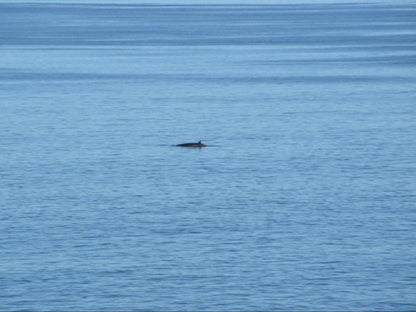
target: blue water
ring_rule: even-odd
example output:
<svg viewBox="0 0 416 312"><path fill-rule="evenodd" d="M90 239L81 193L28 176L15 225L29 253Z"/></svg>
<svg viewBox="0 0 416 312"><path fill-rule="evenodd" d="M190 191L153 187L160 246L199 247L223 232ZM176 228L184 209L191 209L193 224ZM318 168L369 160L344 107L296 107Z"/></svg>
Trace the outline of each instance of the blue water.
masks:
<svg viewBox="0 0 416 312"><path fill-rule="evenodd" d="M319 311L416 311L416 6L410 2L372 3L257 5L176 5L27 3L1 2L0 13L0 310L5 311ZM174 144L202 140L208 147L201 149L178 148Z"/></svg>

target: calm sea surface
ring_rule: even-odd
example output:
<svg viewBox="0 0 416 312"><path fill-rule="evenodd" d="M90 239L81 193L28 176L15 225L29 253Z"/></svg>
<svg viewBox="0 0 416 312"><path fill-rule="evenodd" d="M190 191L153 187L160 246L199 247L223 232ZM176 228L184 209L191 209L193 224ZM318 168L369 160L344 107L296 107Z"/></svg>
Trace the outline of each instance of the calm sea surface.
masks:
<svg viewBox="0 0 416 312"><path fill-rule="evenodd" d="M286 5L216 5L46 4L1 2L0 12L0 311L279 311L360 311L416 311L416 4L399 3ZM202 149L178 148L174 144L201 140L209 146Z"/></svg>

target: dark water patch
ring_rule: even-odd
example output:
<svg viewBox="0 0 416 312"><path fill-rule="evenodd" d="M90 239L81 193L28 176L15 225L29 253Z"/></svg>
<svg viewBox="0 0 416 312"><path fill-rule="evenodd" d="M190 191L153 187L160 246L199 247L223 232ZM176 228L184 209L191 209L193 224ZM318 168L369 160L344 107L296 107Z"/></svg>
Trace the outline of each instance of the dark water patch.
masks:
<svg viewBox="0 0 416 312"><path fill-rule="evenodd" d="M333 45L334 47L348 45L370 45L376 47L383 44L399 45L406 44L411 44L416 41L416 35L410 34L367 36L360 36L360 37L338 34L329 35L323 34L306 35L302 34L295 36L283 34L279 34L225 35L206 35L202 33L189 34L189 30L185 29L179 31L153 28L154 36L144 37L140 35L141 31L127 30L122 30L126 38L122 39L118 36L119 31L112 29L107 29L84 31L64 30L56 31L51 35L44 35L47 30L41 30L43 35L34 35L30 33L11 34L10 37L0 36L0 46L7 46L14 45L29 46L33 45L44 46L78 46L81 48L85 46L124 46L128 47L143 46L249 46L255 45L264 46L280 46L297 45L301 46L306 45L313 47L319 47L323 45ZM212 32L221 31L220 29L211 29ZM165 36L161 36L164 32Z"/></svg>
<svg viewBox="0 0 416 312"><path fill-rule="evenodd" d="M13 71L5 72L0 72L0 80L5 82L16 81L59 82L72 81L145 81L172 82L185 81L205 83L237 83L246 84L250 83L259 84L286 84L290 83L309 84L326 84L349 83L355 82L360 83L416 83L416 78L412 77L365 75L324 75L308 76L304 75L300 76L222 76L208 75L186 74L157 74L153 73L147 74L84 73L42 73ZM261 63L264 65L268 63L267 61Z"/></svg>
<svg viewBox="0 0 416 312"><path fill-rule="evenodd" d="M367 65L389 65L395 66L400 65L407 66L412 65L416 65L416 55L387 55L385 56L368 56L346 57L341 56L333 57L330 56L326 57L317 57L305 58L289 59L267 60L256 61L252 62L247 62L250 64L264 66L268 66L295 65L320 65L329 64L327 65L350 63L350 65L356 64L360 66Z"/></svg>

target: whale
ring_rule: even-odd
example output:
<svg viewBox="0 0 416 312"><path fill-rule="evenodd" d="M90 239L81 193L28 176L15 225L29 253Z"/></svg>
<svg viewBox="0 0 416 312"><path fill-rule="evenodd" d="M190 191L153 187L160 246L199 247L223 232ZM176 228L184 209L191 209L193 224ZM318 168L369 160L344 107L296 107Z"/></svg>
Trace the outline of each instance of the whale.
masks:
<svg viewBox="0 0 416 312"><path fill-rule="evenodd" d="M200 141L198 142L194 142L178 144L175 146L182 147L193 147L200 148L208 146L204 144Z"/></svg>

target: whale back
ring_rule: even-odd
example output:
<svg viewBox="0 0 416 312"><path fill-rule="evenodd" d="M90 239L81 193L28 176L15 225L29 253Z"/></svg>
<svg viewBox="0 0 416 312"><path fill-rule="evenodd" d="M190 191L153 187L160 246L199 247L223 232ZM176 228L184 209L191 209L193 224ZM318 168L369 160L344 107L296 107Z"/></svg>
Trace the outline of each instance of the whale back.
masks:
<svg viewBox="0 0 416 312"><path fill-rule="evenodd" d="M198 142L193 142L178 144L175 146L184 147L204 147L208 146L204 144L200 141Z"/></svg>

